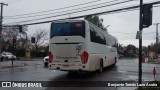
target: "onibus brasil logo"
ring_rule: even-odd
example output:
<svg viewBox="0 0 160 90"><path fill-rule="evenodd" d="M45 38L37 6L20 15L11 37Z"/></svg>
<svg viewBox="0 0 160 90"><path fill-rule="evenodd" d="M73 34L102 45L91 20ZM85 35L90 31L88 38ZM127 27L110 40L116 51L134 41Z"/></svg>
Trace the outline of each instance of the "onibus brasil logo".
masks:
<svg viewBox="0 0 160 90"><path fill-rule="evenodd" d="M33 83L27 82L2 82L1 85L3 87L42 87L41 83L33 82L35 83L31 82Z"/></svg>

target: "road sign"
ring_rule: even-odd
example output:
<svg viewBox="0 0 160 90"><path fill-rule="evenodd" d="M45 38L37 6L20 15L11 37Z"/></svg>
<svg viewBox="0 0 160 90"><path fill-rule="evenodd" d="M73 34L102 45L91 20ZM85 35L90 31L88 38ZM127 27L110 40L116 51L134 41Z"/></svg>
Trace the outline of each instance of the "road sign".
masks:
<svg viewBox="0 0 160 90"><path fill-rule="evenodd" d="M142 39L142 31L137 31L136 38L137 39Z"/></svg>

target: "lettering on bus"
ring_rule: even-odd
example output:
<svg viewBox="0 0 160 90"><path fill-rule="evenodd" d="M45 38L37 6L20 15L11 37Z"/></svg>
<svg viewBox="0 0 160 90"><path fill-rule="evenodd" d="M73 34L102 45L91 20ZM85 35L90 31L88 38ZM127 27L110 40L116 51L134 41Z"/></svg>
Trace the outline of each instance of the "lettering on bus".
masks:
<svg viewBox="0 0 160 90"><path fill-rule="evenodd" d="M73 57L61 56L56 56L57 59L78 59L78 57Z"/></svg>

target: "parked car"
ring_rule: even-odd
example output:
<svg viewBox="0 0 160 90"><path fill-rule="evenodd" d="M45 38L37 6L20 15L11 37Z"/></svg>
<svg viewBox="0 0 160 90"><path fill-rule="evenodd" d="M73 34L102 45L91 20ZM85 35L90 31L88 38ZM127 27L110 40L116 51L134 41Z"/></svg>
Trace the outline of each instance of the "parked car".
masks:
<svg viewBox="0 0 160 90"><path fill-rule="evenodd" d="M49 56L45 56L47 57L44 57L43 63L45 64L43 65L47 67L49 62L48 59L49 61Z"/></svg>
<svg viewBox="0 0 160 90"><path fill-rule="evenodd" d="M11 53L9 52L3 52L0 56L1 56L1 60L5 59L8 60L13 60L11 59L15 60L17 57Z"/></svg>

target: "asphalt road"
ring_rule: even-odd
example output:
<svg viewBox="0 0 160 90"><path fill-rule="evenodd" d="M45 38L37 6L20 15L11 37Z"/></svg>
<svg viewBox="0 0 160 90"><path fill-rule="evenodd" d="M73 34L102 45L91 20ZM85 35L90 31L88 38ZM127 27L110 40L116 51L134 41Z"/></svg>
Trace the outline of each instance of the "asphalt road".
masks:
<svg viewBox="0 0 160 90"><path fill-rule="evenodd" d="M120 59L115 67L107 67L104 71L103 73L99 74L98 72L86 73L70 73L62 71L50 70L46 67L43 66L43 64L42 60L32 61L14 61L14 67L11 67L11 61L8 61L0 62L0 81L138 81L138 59ZM0 90L44 90L88 90L129 90L133 90L136 88L134 87L110 87L45 87L41 88L0 88ZM154 80L152 73L153 68L156 67L157 74L156 79L159 80L160 80L160 65L156 64L153 64L143 63L142 66L143 71L142 76L143 74L142 79L144 81L150 81Z"/></svg>

